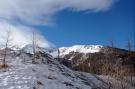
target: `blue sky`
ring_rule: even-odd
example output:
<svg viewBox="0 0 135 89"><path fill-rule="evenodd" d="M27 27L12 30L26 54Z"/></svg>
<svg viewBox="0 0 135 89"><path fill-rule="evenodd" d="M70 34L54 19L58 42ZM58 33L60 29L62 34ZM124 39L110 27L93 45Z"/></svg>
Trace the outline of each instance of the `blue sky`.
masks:
<svg viewBox="0 0 135 89"><path fill-rule="evenodd" d="M55 25L50 27L43 26L39 26L37 27L47 39L53 43L58 47L65 46L70 46L78 44L87 44L87 45L91 44L106 45L110 45L110 44L109 40L113 40L116 47L125 48L128 38L130 38L132 42L132 45L134 45L134 39L135 25L134 27L135 21L135 10L134 6L135 0L120 0L111 7L108 11L91 13L92 12L72 12L68 10L64 10L58 13L57 14L54 18L55 18Z"/></svg>

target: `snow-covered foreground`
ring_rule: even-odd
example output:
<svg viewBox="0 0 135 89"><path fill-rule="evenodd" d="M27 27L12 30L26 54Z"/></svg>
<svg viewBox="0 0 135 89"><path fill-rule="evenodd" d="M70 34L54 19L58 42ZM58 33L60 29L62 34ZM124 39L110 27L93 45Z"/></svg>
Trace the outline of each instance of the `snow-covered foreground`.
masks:
<svg viewBox="0 0 135 89"><path fill-rule="evenodd" d="M32 87L34 83L36 78L34 72L32 72L32 65L28 65L20 63L20 61L21 60L17 59L15 60L11 63L10 64L9 63L10 67L6 69L1 69L0 72L0 89L33 89L30 87Z"/></svg>
<svg viewBox="0 0 135 89"><path fill-rule="evenodd" d="M100 89L104 89L103 86L104 85L102 81L101 81L96 77L92 75L88 74L81 73L79 72L75 72L69 69L63 65L59 64L56 60L52 59L44 59L46 60L45 63L43 63L31 64L28 60L27 62L23 62L24 59L21 59L21 57L16 57L18 58L14 58L8 62L8 64L10 67L6 69L0 69L0 89L90 89L100 87Z"/></svg>

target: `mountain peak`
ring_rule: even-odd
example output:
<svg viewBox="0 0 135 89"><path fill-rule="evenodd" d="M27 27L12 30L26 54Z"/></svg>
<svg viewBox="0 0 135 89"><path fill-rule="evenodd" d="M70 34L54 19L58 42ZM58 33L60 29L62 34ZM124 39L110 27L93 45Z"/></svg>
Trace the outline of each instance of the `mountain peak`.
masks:
<svg viewBox="0 0 135 89"><path fill-rule="evenodd" d="M69 54L70 52L74 52L87 53L93 53L100 52L101 48L103 48L103 46L101 45L73 45L75 46L67 47L63 47L59 48L60 50L61 55L65 54Z"/></svg>

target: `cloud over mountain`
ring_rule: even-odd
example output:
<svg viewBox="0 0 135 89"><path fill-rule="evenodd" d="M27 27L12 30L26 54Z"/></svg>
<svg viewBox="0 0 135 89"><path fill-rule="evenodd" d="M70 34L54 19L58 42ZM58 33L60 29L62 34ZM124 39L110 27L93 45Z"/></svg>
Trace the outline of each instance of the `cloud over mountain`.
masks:
<svg viewBox="0 0 135 89"><path fill-rule="evenodd" d="M12 46L22 47L29 44L32 44L32 39L31 41L32 37L32 30L36 30L33 28L32 28L20 25L15 25L15 26L11 24L4 22L0 22L0 44L3 45L1 44L6 45L2 43L5 43L6 40L5 40L7 36L7 30L11 31L10 34L11 32L10 37L11 40L10 43ZM51 47L54 45L48 41L46 41L48 40L44 38L46 37L43 37L38 31L37 34L36 33L38 40L39 46L44 47Z"/></svg>

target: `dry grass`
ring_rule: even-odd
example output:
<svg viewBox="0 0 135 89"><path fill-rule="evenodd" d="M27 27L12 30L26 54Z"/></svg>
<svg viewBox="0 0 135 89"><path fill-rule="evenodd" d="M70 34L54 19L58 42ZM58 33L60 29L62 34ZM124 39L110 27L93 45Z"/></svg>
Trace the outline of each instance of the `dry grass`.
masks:
<svg viewBox="0 0 135 89"><path fill-rule="evenodd" d="M0 69L7 68L10 66L7 64L0 64Z"/></svg>

